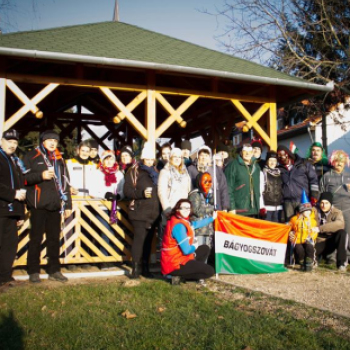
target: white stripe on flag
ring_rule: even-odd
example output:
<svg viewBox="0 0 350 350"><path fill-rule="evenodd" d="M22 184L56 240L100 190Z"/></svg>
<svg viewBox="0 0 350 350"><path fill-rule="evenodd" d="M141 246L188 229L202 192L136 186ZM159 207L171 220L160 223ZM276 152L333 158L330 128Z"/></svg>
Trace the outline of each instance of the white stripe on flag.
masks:
<svg viewBox="0 0 350 350"><path fill-rule="evenodd" d="M283 264L285 259L286 245L287 244L271 242L263 240L255 239L224 233L225 232L215 231L215 252L257 261L279 264Z"/></svg>

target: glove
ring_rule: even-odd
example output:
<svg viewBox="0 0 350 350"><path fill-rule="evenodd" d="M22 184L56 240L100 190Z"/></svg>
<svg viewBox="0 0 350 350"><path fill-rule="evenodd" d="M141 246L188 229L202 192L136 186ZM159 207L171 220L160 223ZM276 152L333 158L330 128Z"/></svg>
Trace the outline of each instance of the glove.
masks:
<svg viewBox="0 0 350 350"><path fill-rule="evenodd" d="M107 192L105 195L105 199L109 201L113 201L117 199L117 195L115 195L111 192Z"/></svg>
<svg viewBox="0 0 350 350"><path fill-rule="evenodd" d="M311 197L311 203L313 207L315 207L317 203L317 199L313 197Z"/></svg>
<svg viewBox="0 0 350 350"><path fill-rule="evenodd" d="M259 216L263 218L265 217L267 212L266 208L261 208L259 212Z"/></svg>

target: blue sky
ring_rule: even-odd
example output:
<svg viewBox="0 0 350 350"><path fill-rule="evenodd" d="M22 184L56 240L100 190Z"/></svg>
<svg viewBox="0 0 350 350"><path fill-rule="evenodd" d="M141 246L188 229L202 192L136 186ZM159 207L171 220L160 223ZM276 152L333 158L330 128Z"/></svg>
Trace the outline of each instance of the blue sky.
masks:
<svg viewBox="0 0 350 350"><path fill-rule="evenodd" d="M118 0L119 6L119 21L124 22L184 40L216 50L221 50L213 36L221 34L215 17L199 12L206 9L210 12L215 12L215 6L219 6L224 2L221 0ZM43 29L71 25L107 21L112 20L115 0L11 0L12 6L11 10L7 12L9 25L2 28L4 32L12 32Z"/></svg>

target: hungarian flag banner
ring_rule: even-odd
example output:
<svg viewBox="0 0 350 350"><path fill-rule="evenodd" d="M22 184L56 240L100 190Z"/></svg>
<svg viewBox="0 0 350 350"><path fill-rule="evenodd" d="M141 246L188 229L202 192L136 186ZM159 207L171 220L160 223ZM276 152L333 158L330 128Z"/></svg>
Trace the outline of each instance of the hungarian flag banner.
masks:
<svg viewBox="0 0 350 350"><path fill-rule="evenodd" d="M216 273L233 274L254 274L267 273L286 272L287 270L284 265L289 230L291 226L272 222L255 219L223 212L219 212L215 223L215 251Z"/></svg>

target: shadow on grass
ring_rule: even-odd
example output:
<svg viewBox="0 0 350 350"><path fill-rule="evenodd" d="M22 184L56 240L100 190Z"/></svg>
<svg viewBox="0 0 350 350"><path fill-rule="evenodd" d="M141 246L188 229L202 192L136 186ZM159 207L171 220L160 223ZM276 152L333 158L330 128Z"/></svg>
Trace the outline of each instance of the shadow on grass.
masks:
<svg viewBox="0 0 350 350"><path fill-rule="evenodd" d="M1 316L0 321L0 348L3 350L23 350L24 348L23 342L24 332L22 328L19 325L15 318L12 309L7 316Z"/></svg>

